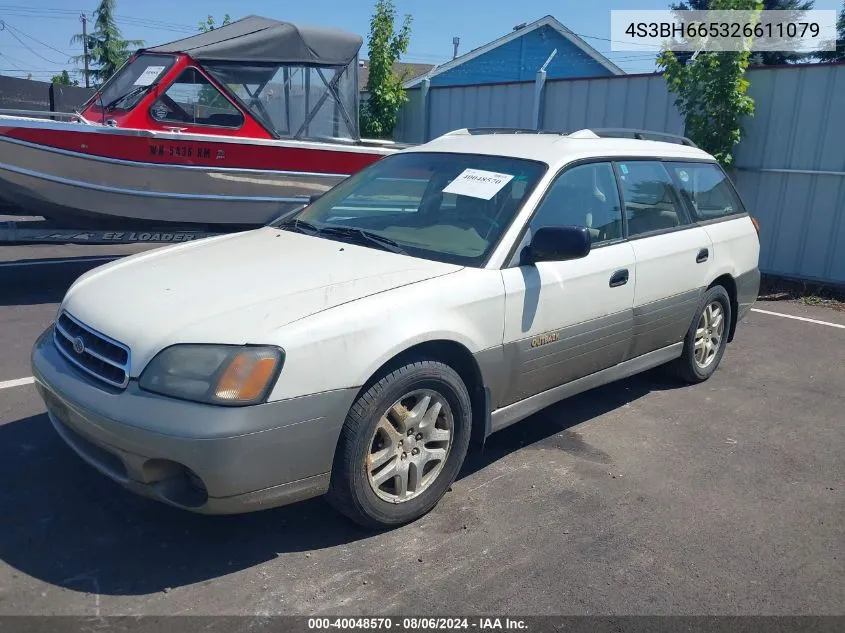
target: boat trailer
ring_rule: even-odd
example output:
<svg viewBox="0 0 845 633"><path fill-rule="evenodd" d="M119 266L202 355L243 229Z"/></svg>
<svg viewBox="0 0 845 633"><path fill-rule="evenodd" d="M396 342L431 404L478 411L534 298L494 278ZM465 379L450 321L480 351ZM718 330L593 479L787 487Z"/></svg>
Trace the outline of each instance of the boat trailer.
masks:
<svg viewBox="0 0 845 633"><path fill-rule="evenodd" d="M180 243L224 234L220 232L199 231L195 229L183 230L171 227L158 229L152 228L118 230L114 229L77 229L60 227L46 220L34 220L32 221L12 221L0 222L0 244L89 244L94 245L144 243Z"/></svg>

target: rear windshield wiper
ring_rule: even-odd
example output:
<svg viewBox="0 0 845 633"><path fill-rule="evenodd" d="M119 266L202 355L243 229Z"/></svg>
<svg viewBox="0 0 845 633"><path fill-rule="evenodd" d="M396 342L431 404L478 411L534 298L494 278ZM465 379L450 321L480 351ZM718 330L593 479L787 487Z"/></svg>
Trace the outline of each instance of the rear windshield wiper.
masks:
<svg viewBox="0 0 845 633"><path fill-rule="evenodd" d="M398 243L391 239L375 233L361 229L352 227L336 226L327 226L319 229L319 233L327 235L336 235L342 237L355 238L375 244L383 250L405 255L409 254Z"/></svg>

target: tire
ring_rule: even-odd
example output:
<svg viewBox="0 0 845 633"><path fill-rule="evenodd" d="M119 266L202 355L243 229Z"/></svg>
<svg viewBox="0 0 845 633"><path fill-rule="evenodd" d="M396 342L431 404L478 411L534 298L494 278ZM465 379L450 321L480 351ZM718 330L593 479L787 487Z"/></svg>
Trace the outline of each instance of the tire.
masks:
<svg viewBox="0 0 845 633"><path fill-rule="evenodd" d="M452 368L439 361L420 359L390 370L362 393L353 404L344 423L335 456L327 498L332 507L366 528L383 529L406 524L426 514L438 503L456 477L467 453L471 431L471 400L465 384ZM450 430L451 439L445 440L445 430Z"/></svg>
<svg viewBox="0 0 845 633"><path fill-rule="evenodd" d="M682 380L691 384L701 383L709 378L716 370L725 352L732 317L730 297L723 286L714 286L706 291L702 297L685 338L682 355L669 365L674 374ZM710 308L717 305L721 308L721 319L719 327L708 328L706 312ZM697 359L696 352L697 338L700 346L704 340L704 359L701 350ZM703 337L699 338L699 328L703 325ZM707 348L708 340L715 348ZM718 342L713 340L718 332ZM701 359L706 361L703 365Z"/></svg>

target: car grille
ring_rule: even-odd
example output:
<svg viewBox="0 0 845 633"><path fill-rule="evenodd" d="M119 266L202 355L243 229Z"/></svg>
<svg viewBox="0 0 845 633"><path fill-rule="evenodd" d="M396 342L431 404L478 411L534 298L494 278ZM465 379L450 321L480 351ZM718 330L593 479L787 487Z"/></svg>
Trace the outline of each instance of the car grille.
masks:
<svg viewBox="0 0 845 633"><path fill-rule="evenodd" d="M123 388L128 384L130 352L128 347L96 331L80 322L66 312L62 312L56 322L53 335L56 346L69 362L96 379L114 387Z"/></svg>

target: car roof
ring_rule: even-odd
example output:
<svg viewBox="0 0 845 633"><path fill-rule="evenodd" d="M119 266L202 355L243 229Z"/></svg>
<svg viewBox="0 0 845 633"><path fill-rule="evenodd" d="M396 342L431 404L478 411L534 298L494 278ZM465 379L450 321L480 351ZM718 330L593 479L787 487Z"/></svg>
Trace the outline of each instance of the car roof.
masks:
<svg viewBox="0 0 845 633"><path fill-rule="evenodd" d="M580 159L598 157L630 157L711 160L715 160L711 155L692 145L651 140L599 136L591 130L582 130L569 134L533 132L490 132L462 129L445 134L426 143L409 148L404 151L460 153L501 156L542 161L554 168Z"/></svg>

